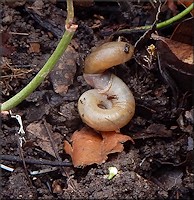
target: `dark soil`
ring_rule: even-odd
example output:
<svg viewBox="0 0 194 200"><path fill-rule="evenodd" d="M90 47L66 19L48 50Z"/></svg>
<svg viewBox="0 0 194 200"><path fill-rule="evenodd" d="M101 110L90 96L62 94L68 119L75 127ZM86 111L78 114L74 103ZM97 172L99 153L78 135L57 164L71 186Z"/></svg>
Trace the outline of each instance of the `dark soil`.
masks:
<svg viewBox="0 0 194 200"><path fill-rule="evenodd" d="M135 142L134 146L131 142L124 143L124 152L117 154L111 154L106 162L101 165L93 165L82 168L66 167L42 165L32 162L43 159L53 161L71 162L70 157L63 150L64 139L69 140L73 132L84 126L77 111L77 102L80 95L90 88L82 77L83 71L83 61L91 48L109 40L116 40L117 36L112 36L118 29L134 27L153 23L157 9L153 7L150 3L124 2L119 3L113 2L97 2L93 5L88 3L88 7L75 5L75 22L78 27L70 46L64 55L62 62L68 65L67 70L61 71L57 66L36 91L18 106L12 110L13 115L21 115L25 132L24 137L26 141L20 149L18 143L17 133L19 129L17 121L9 116L2 116L1 153L4 157L1 164L11 167L14 171L1 170L1 199L143 199L194 199L192 155L193 151L193 112L190 91L180 93L178 99L174 99L172 89L163 79L158 69L157 61L153 61L151 70L143 68L133 59L125 64L110 70L125 82L133 92L136 102L136 111L135 115L129 124L121 129L121 132L131 136ZM57 45L65 29L66 9L66 3L61 1L57 3L37 1L35 5L33 1L12 1L12 3L3 3L1 12L2 20L1 32L2 42L1 50L3 54L1 62L2 72L1 84L2 94L1 102L5 101L22 89L35 75L42 67ZM134 44L144 34L136 31L129 34L121 35L123 39ZM109 166L116 166L119 172L111 181L106 178ZM20 162L15 162L13 158L20 155L19 149L23 151L24 161L26 158L26 167ZM173 13L166 7L162 12L162 20L169 18ZM161 31L160 35L167 36L172 33L174 26ZM43 169L49 169L51 171L34 175L31 173ZM4 160L6 156L12 156L9 161ZM27 162L28 158L32 163Z"/></svg>

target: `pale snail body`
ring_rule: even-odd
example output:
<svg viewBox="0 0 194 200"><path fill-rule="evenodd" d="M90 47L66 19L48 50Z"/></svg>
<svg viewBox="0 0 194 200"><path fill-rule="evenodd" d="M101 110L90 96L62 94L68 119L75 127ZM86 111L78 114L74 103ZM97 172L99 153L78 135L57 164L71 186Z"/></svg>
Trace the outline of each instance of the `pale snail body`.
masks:
<svg viewBox="0 0 194 200"><path fill-rule="evenodd" d="M131 119L135 112L135 101L133 95L126 84L122 80L116 76L112 74L108 73L102 73L107 69L115 65L125 62L131 58L133 53L133 48L130 44L123 42L111 42L103 45L99 47L87 57L85 62L84 77L87 83L96 89L89 90L82 94L78 102L78 110L83 122L96 130L101 131L116 131L127 124Z"/></svg>
<svg viewBox="0 0 194 200"><path fill-rule="evenodd" d="M84 67L84 73L89 74L97 74L102 73L107 69L113 66L120 65L118 64L124 63L129 60L130 60L133 54L134 50L133 46L125 42L108 42L96 48L90 55L86 57Z"/></svg>

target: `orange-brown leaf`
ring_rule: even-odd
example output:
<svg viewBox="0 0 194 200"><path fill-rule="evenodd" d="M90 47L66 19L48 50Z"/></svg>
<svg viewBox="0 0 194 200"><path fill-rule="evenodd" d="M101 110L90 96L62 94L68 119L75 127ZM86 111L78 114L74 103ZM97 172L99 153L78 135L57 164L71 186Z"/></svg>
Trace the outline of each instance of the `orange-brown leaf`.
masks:
<svg viewBox="0 0 194 200"><path fill-rule="evenodd" d="M66 153L70 155L72 159L73 164L75 167L93 164L94 163L100 164L106 160L106 156L105 158L102 154L101 156L101 143L102 139L100 135L99 135L91 129L87 128L83 128L82 130L74 132L71 139L72 143L72 151L69 146L70 145L66 140L65 142L64 151L65 149Z"/></svg>
<svg viewBox="0 0 194 200"><path fill-rule="evenodd" d="M70 155L72 159L73 165L76 167L90 165L95 163L97 164L101 164L107 160L107 158L108 154L123 151L123 146L124 145L120 144L130 140L134 141L128 136L124 135L114 132L103 132L100 134L90 128L83 128L79 131L75 131L73 134L71 139L72 145L68 144L70 143L66 141L64 143L64 149L66 153Z"/></svg>
<svg viewBox="0 0 194 200"><path fill-rule="evenodd" d="M123 143L129 140L130 140L134 143L131 137L128 137L130 136L120 134L114 131L110 132L101 132L103 139L102 143L103 143L102 147L104 152L108 154L118 152L122 152L124 148L122 144Z"/></svg>

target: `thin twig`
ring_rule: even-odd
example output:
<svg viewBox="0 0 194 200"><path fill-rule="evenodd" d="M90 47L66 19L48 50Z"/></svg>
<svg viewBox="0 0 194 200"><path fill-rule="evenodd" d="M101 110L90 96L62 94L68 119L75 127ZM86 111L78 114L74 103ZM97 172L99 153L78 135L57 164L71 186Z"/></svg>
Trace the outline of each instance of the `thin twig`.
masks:
<svg viewBox="0 0 194 200"><path fill-rule="evenodd" d="M54 140L53 140L51 132L48 126L47 127L47 123L45 119L43 119L44 126L46 130L50 140L52 148L58 161L61 161L61 159L56 148Z"/></svg>
<svg viewBox="0 0 194 200"><path fill-rule="evenodd" d="M47 123L45 119L43 119L44 125L45 127L50 140L51 144L52 147L56 157L59 162L61 162L62 159L61 158L59 155L57 150L55 144L54 140L53 140L51 132L48 126L47 127ZM69 179L69 174L65 171L67 170L63 170L65 169L61 167L60 168L61 173L64 173Z"/></svg>
<svg viewBox="0 0 194 200"><path fill-rule="evenodd" d="M20 115L13 115L12 111L10 109L10 114L11 118L13 118L17 120L19 124L19 129L17 133L15 135L17 140L18 152L19 155L22 161L24 169L25 175L27 179L31 186L32 186L32 182L30 178L28 173L26 164L24 159L23 148L22 150L23 142L24 140L25 142L24 134L25 136L25 132L23 128L23 124L22 119Z"/></svg>
<svg viewBox="0 0 194 200"><path fill-rule="evenodd" d="M10 172L13 172L14 170L15 169L8 166L1 164L0 163L0 168L6 170Z"/></svg>
<svg viewBox="0 0 194 200"><path fill-rule="evenodd" d="M60 161L53 161L42 159L39 160L31 158L24 158L25 162L29 164L45 165L56 166L60 166L67 167L72 166L72 163L68 162ZM6 155L0 154L0 160L10 161L17 162L22 162L22 159L18 156Z"/></svg>
<svg viewBox="0 0 194 200"><path fill-rule="evenodd" d="M28 36L29 34L30 33L17 32L11 32L10 30L9 34L16 35Z"/></svg>
<svg viewBox="0 0 194 200"><path fill-rule="evenodd" d="M32 176L37 175L38 175L50 172L58 170L58 167L48 167L50 168L43 169L32 171L30 171L30 175L34 175Z"/></svg>
<svg viewBox="0 0 194 200"><path fill-rule="evenodd" d="M16 134L18 148L18 152L23 165L25 174L26 177L31 186L33 185L28 173L26 163L24 157L23 150L20 144L20 139L18 134Z"/></svg>

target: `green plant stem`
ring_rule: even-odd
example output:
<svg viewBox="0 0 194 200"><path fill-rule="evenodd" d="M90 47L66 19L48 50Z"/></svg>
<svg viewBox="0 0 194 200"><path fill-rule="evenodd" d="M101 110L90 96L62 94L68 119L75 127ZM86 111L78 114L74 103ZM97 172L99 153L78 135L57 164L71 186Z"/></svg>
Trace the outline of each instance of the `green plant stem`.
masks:
<svg viewBox="0 0 194 200"><path fill-rule="evenodd" d="M77 25L72 25L72 18L67 17L69 18L66 19L71 19L70 25L69 22L70 21L66 20L66 30L64 34L57 47L53 53L47 61L43 67L38 73L27 86L22 89L21 91L11 98L5 102L1 105L1 111L7 111L15 107L25 99L42 83L45 78L54 67L57 62L64 52L69 44L73 36L75 31L76 31ZM72 4L70 5L73 6L72 1L72 0L68 0L67 3L68 5L68 2ZM72 13L71 16L73 16Z"/></svg>
<svg viewBox="0 0 194 200"><path fill-rule="evenodd" d="M194 4L193 2L190 6L180 13L173 17L163 22L157 24L156 27L157 28L159 28L157 29L163 28L181 19L188 14L194 9Z"/></svg>
<svg viewBox="0 0 194 200"><path fill-rule="evenodd" d="M66 24L70 24L70 26L73 22L74 16L74 12L73 1L71 0L67 0L67 8L68 16L67 14Z"/></svg>
<svg viewBox="0 0 194 200"><path fill-rule="evenodd" d="M157 24L156 23L156 28L159 29L160 29L172 24L173 23L181 19L188 14L194 9L194 3L193 3L183 11L175 16L163 22L161 22ZM152 26L150 25L146 25L148 26L144 26L128 29L119 30L119 31L115 33L117 34L126 33L130 33L136 31L141 30L145 31L152 28Z"/></svg>

